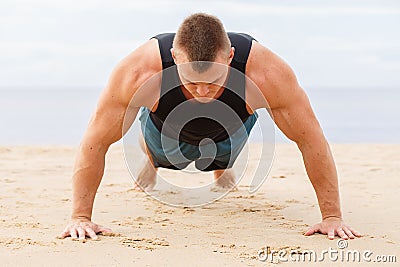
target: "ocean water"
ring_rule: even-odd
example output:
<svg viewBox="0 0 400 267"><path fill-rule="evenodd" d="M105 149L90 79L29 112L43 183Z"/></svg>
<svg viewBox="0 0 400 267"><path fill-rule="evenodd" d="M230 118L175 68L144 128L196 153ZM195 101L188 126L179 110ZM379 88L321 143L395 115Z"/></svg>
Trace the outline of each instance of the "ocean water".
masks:
<svg viewBox="0 0 400 267"><path fill-rule="evenodd" d="M48 145L55 144L78 145L81 139L101 92L101 88L0 88L0 145ZM335 143L400 143L400 88L369 88L365 89L357 88L322 88L306 90L318 119L328 140ZM289 142L277 129L276 134L276 142ZM255 142L260 141L261 137L256 134L250 139Z"/></svg>

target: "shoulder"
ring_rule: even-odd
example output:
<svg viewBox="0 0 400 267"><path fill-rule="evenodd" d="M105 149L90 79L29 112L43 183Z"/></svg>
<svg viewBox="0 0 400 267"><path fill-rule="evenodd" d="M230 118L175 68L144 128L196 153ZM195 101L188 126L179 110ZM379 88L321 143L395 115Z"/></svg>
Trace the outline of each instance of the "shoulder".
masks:
<svg viewBox="0 0 400 267"><path fill-rule="evenodd" d="M121 99L130 100L143 84L153 76L161 71L162 71L162 64L157 39L151 39L140 46L129 54L118 63L113 70L107 87L115 94L119 95Z"/></svg>
<svg viewBox="0 0 400 267"><path fill-rule="evenodd" d="M287 96L294 95L298 90L300 88L293 70L283 59L266 47L253 40L253 43L246 66L246 75L259 89L269 104L269 107L274 108L287 104L285 101L293 97L288 98Z"/></svg>

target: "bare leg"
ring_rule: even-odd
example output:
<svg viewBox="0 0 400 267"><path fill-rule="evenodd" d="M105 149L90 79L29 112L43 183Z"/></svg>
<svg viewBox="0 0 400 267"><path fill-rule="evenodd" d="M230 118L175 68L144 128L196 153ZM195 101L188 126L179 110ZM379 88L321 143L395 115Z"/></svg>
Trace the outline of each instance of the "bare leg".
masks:
<svg viewBox="0 0 400 267"><path fill-rule="evenodd" d="M227 169L225 170L215 170L214 173L215 185L217 189L236 191L237 191L237 189L235 185L236 181L235 179L235 175L232 169Z"/></svg>
<svg viewBox="0 0 400 267"><path fill-rule="evenodd" d="M151 191L154 187L156 183L157 169L153 166L150 154L147 151L143 136L139 136L139 143L141 148L144 153L146 153L147 157L141 170L136 180L134 189L137 191Z"/></svg>

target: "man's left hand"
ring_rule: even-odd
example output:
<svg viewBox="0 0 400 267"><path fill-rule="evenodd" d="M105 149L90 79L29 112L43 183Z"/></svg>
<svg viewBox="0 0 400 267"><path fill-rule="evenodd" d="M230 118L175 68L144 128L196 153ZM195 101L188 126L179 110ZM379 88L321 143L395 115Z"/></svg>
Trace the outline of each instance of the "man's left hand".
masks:
<svg viewBox="0 0 400 267"><path fill-rule="evenodd" d="M324 219L322 222L310 227L306 233L304 233L305 236L309 236L315 233L327 234L329 239L334 239L335 235L336 235L343 239L349 239L347 238L353 239L356 237L361 237L362 235L351 227L345 224L344 223L341 218L331 217Z"/></svg>

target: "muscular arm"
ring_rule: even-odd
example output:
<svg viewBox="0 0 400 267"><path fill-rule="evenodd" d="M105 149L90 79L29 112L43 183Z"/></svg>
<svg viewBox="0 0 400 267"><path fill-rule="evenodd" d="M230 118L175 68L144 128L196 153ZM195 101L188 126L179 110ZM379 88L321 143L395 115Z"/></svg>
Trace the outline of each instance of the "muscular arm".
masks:
<svg viewBox="0 0 400 267"><path fill-rule="evenodd" d="M84 239L86 234L96 239L96 233L107 229L103 228L91 222L93 204L97 190L101 181L104 171L106 153L110 145L122 138L123 134L128 130L134 121L140 107L148 104L142 99L152 99L148 92L144 93L141 87L153 74L161 70L161 65L159 57L154 51L158 51L158 45L156 40L151 40L146 43L127 56L115 69L112 74L106 87L102 93L95 111L92 116L86 131L80 144L75 164L73 178L73 192L72 211L71 218L73 222L63 231L59 237L63 238L70 235L74 238L79 234L79 239Z"/></svg>
<svg viewBox="0 0 400 267"><path fill-rule="evenodd" d="M92 209L95 195L103 175L105 159L105 155L110 145L118 140L122 137L124 117L127 111L128 103L114 92L121 86L118 76L120 74L114 74L111 78L108 86L100 98L97 108L92 117L79 148L75 164L73 179L73 202L72 219L86 219L91 220ZM135 116L138 109L131 108L128 114Z"/></svg>
<svg viewBox="0 0 400 267"><path fill-rule="evenodd" d="M251 53L249 74L251 79L257 84L268 103L270 109L276 124L288 138L296 143L302 154L307 173L316 193L320 209L322 215L323 223L316 225L305 234L311 234L315 232L320 232L328 235L332 239L336 233L345 238L349 237L354 238L353 232L358 237L359 233L346 225L342 224L342 216L340 202L337 172L332 154L328 143L317 120L305 93L298 83L294 73L290 67L282 60L272 52L255 42ZM334 223L322 224L331 220L335 221Z"/></svg>
<svg viewBox="0 0 400 267"><path fill-rule="evenodd" d="M272 114L277 125L287 137L296 143L302 154L306 170L309 178L315 190L318 200L322 218L334 217L341 218L340 201L339 195L338 180L335 164L329 145L313 112L307 97L303 90L300 88L294 78L289 76L291 80L287 85L291 87L287 89L290 93L285 98L284 102L279 106L272 108Z"/></svg>

